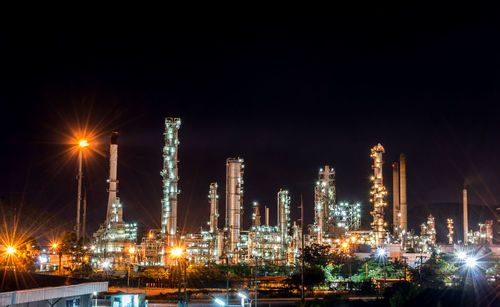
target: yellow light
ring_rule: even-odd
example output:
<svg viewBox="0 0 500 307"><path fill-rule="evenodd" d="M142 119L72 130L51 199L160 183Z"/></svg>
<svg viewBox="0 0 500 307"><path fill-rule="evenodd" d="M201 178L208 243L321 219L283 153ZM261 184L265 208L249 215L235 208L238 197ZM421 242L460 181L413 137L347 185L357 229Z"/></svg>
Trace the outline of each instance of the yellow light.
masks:
<svg viewBox="0 0 500 307"><path fill-rule="evenodd" d="M129 253L132 254L136 253L135 252L135 248L134 247L130 247L129 249Z"/></svg>
<svg viewBox="0 0 500 307"><path fill-rule="evenodd" d="M16 251L17 250L13 247L11 246L8 246L6 250L6 253L10 255L14 254Z"/></svg>
<svg viewBox="0 0 500 307"><path fill-rule="evenodd" d="M356 237L351 237L351 242L354 243L358 240L357 239Z"/></svg>
<svg viewBox="0 0 500 307"><path fill-rule="evenodd" d="M88 140L82 140L79 142L79 146L82 147L87 147L89 145L87 141Z"/></svg>
<svg viewBox="0 0 500 307"><path fill-rule="evenodd" d="M58 245L58 243L53 243L52 246L53 249L57 249Z"/></svg>
<svg viewBox="0 0 500 307"><path fill-rule="evenodd" d="M342 246L344 249L348 247L348 243L346 242L344 242L343 241Z"/></svg>
<svg viewBox="0 0 500 307"><path fill-rule="evenodd" d="M181 257L183 253L183 249L181 248L173 248L170 252L173 257Z"/></svg>

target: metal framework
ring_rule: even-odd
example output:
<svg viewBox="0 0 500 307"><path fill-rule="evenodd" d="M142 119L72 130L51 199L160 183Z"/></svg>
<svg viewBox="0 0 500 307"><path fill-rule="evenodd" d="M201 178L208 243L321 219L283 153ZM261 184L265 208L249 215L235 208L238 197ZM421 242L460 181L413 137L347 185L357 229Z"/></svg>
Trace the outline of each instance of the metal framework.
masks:
<svg viewBox="0 0 500 307"><path fill-rule="evenodd" d="M334 208L336 204L335 170L327 165L325 167L320 169L318 175L318 180L315 187L315 222L313 228L316 238L316 243L322 244L324 239L325 233L334 216Z"/></svg>
<svg viewBox="0 0 500 307"><path fill-rule="evenodd" d="M387 204L385 200L387 192L383 182L382 168L383 162L382 156L385 151L384 147L380 143L371 149L371 157L373 160L372 170L373 168L373 175L371 179L373 183L370 193L370 200L373 204L373 211L370 212L373 217L373 221L371 224L376 246L382 246L386 235L386 224L384 221L384 209Z"/></svg>
<svg viewBox="0 0 500 307"><path fill-rule="evenodd" d="M281 249L280 247L281 255L281 259L286 260L287 251L288 247L289 239L290 217L290 198L288 190L280 189L277 195L277 222L278 228L280 235L280 241Z"/></svg>
<svg viewBox="0 0 500 307"><path fill-rule="evenodd" d="M163 183L162 217L161 222L161 232L167 235L167 242L170 246L174 245L177 234L177 195L179 194L178 185L178 144L179 146L178 132L182 121L178 118L165 118L165 129L164 136L165 144L163 150L163 168L161 172Z"/></svg>

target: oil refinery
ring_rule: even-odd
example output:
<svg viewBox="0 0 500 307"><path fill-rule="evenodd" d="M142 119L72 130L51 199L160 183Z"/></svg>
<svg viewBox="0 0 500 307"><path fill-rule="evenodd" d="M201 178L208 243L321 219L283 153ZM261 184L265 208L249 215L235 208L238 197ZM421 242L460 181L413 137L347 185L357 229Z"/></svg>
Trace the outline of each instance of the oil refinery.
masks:
<svg viewBox="0 0 500 307"><path fill-rule="evenodd" d="M419 258L428 257L433 250L453 251L458 245L485 243L492 244L493 232L493 221L482 222L477 231L468 231L467 198L467 188L463 189L463 218L465 243L455 240L454 220L447 218L447 244L437 244L435 219L431 214L420 227L420 234L408 229L407 181L406 177L407 164L405 154L401 153L398 161L392 164L392 217L388 216L389 197L383 178L384 155L386 150L380 142L372 148L369 156L372 160L371 188L369 192L369 205L364 206L358 202L337 200L336 173L332 165L325 165L318 170L316 184L310 188L314 199L314 223L302 229L303 221L291 219L291 211L299 212L299 201L292 198L289 190L283 188L276 191L276 223L271 223L269 216L270 207L254 202L244 201L244 159L240 157L230 157L226 159L224 189L220 189L221 183L217 182L208 183L207 215L206 226L196 233L184 233L179 230L177 221L179 185L179 132L182 124L180 118L166 118L164 124L163 168L161 172L163 198L158 207L161 229L149 229L145 236L137 242L137 223L124 223L122 218L124 207L117 195L118 191L117 167L118 163L118 133L112 132L109 155L110 163L108 197L105 220L93 236L91 265L105 269L120 269L130 264L144 266L161 266L170 264L169 251L176 246L186 250L185 258L194 263L224 263L232 265L244 263L255 265L259 263L289 266L298 265L302 248L313 244L326 245L333 249L340 249L348 243L357 251L359 256L368 255L378 248L386 248L390 257L407 259L414 262ZM363 228L361 222L362 210L368 210L373 218L369 228ZM251 226L247 230L243 226L244 209L251 212ZM220 199L225 199L225 218L219 221ZM225 191L224 197L220 198L221 191Z"/></svg>

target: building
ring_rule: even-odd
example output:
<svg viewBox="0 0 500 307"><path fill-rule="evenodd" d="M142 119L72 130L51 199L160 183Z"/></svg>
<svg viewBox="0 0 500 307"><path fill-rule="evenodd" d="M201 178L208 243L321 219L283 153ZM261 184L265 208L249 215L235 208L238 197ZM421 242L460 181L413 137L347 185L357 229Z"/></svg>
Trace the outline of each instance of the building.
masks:
<svg viewBox="0 0 500 307"><path fill-rule="evenodd" d="M0 271L2 278L0 285L0 306L32 306L75 307L79 306L90 307L94 305L92 301L100 293L108 290L108 282L88 282L88 280L79 279L57 276L36 274L12 271Z"/></svg>

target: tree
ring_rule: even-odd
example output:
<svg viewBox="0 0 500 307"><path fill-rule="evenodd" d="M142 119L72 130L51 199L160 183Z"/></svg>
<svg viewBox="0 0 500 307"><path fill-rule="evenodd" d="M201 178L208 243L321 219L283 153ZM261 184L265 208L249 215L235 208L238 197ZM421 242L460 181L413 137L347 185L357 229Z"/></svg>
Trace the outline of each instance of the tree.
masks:
<svg viewBox="0 0 500 307"><path fill-rule="evenodd" d="M393 286L386 289L384 293L384 297L388 300L391 306L394 307L406 306L410 304L421 291L419 287L411 283L405 281L401 281L393 284Z"/></svg>
<svg viewBox="0 0 500 307"><path fill-rule="evenodd" d="M330 246L325 244L323 245L315 244L310 245L312 246L306 246L304 249L304 260L308 265L313 266L320 266L324 267L329 264L340 264L342 260L342 255L339 254L332 251Z"/></svg>
<svg viewBox="0 0 500 307"><path fill-rule="evenodd" d="M304 286L310 288L314 286L317 286L321 284L325 281L325 273L320 267L316 266L309 266L304 269ZM301 285L301 276L300 272L295 272L291 277L287 279L287 283L297 289L299 289Z"/></svg>

